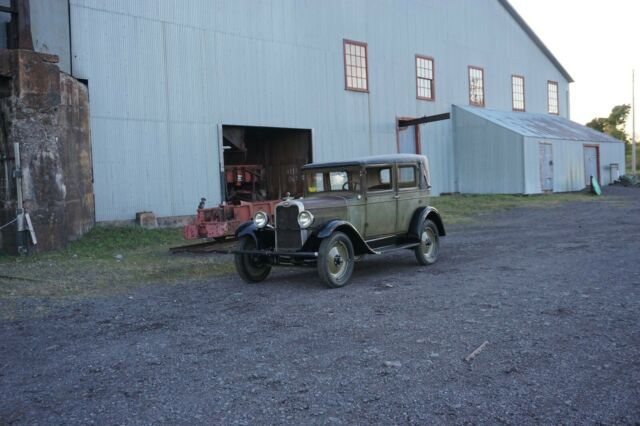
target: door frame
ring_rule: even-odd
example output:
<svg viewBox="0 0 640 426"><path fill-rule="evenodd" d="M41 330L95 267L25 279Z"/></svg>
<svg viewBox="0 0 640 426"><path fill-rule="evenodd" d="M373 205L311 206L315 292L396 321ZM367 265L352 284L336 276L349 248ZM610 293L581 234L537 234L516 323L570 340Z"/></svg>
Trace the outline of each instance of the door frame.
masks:
<svg viewBox="0 0 640 426"><path fill-rule="evenodd" d="M399 120L411 120L417 117L400 116L396 116L396 151L400 154L400 132L406 130L410 126L404 127L406 126L400 127L399 124ZM421 145L420 125L414 125L415 129L415 146L416 154L422 154Z"/></svg>
<svg viewBox="0 0 640 426"><path fill-rule="evenodd" d="M597 175L597 181L600 186L601 184L601 178L600 173L601 175L600 166L600 146L597 144L583 144L583 164L584 166L585 154L585 148L594 148L596 149L596 153ZM592 185L589 181L588 186ZM585 173L586 175L586 171L585 169Z"/></svg>
<svg viewBox="0 0 640 426"><path fill-rule="evenodd" d="M365 173L363 181L364 183L363 187L365 195L365 223L363 235L366 240L382 240L390 236L395 235L396 222L394 219L391 231L377 234L369 234L370 230L370 210L375 208L374 204L380 203L394 206L394 218L397 214L397 175L396 164L381 163L379 164L368 164L364 166ZM369 192L366 182L368 170L380 167L390 167L391 188ZM371 202L371 198L374 198L375 202Z"/></svg>
<svg viewBox="0 0 640 426"><path fill-rule="evenodd" d="M553 158L553 143L545 141L539 141L539 149L538 153L540 156L540 149L541 145L547 145L551 147L552 177L551 175L552 181L552 186L550 190L544 190L544 179L542 159L541 157L539 160L540 176L541 192L545 193L546 192L554 192L553 190L554 170L553 165L554 167Z"/></svg>

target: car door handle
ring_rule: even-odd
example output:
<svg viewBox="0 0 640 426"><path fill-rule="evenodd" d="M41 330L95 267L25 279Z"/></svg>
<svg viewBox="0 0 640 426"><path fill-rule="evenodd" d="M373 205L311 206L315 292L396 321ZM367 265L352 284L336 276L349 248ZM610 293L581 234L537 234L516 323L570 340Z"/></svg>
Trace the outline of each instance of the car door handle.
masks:
<svg viewBox="0 0 640 426"><path fill-rule="evenodd" d="M399 195L397 194L393 196L394 199L398 199L399 197Z"/></svg>

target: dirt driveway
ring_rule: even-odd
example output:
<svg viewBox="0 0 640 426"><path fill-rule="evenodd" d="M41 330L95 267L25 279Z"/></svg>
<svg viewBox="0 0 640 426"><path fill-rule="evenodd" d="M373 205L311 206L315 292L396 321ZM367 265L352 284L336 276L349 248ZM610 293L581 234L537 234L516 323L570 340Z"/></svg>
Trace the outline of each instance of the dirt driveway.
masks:
<svg viewBox="0 0 640 426"><path fill-rule="evenodd" d="M572 423L632 423L640 421L640 189L610 188L603 202L571 203L548 209L521 209L479 219L477 224L455 226L443 241L441 261L432 267L418 267L410 252L382 258L368 258L358 265L351 285L331 291L320 284L313 270L277 270L265 284L246 285L233 276L214 282L185 282L178 285L146 287L124 295L58 305L38 316L0 322L0 424L283 424ZM470 363L461 360L486 340L490 344Z"/></svg>

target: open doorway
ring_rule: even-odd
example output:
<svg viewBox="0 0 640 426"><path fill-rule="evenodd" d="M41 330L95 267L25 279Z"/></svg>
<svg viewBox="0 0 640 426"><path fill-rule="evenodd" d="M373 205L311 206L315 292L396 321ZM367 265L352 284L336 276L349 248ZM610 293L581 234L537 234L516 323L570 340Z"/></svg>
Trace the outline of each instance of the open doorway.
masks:
<svg viewBox="0 0 640 426"><path fill-rule="evenodd" d="M312 152L311 129L299 129L247 126L222 125L225 193L224 200L231 203L259 201L280 199L288 193L294 196L302 196L303 190L300 169L303 165L312 162Z"/></svg>
<svg viewBox="0 0 640 426"><path fill-rule="evenodd" d="M405 117L396 118L396 127L397 149L398 153L421 154L420 125L418 124L406 126L402 126L400 122L402 120L410 120L413 118Z"/></svg>

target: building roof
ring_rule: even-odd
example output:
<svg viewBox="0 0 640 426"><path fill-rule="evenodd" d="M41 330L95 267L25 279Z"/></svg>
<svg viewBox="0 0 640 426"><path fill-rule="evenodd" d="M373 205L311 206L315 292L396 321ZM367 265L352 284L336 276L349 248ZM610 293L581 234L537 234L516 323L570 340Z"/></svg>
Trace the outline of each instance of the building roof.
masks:
<svg viewBox="0 0 640 426"><path fill-rule="evenodd" d="M594 142L615 143L623 143L622 141L588 127L556 115L548 114L524 112L504 111L473 107L467 106L455 105L455 107L475 115L495 124L526 137L533 137L543 139L570 140Z"/></svg>
<svg viewBox="0 0 640 426"><path fill-rule="evenodd" d="M381 155L362 157L351 159L320 163L313 163L303 166L302 170L341 167L374 165L400 163L421 163L426 162L426 158L424 156L415 154L391 154L387 155Z"/></svg>
<svg viewBox="0 0 640 426"><path fill-rule="evenodd" d="M524 20L510 3L506 0L498 0L499 2L507 11L521 27L538 47L556 67L567 80L570 83L575 81L573 79L567 71L541 40Z"/></svg>

